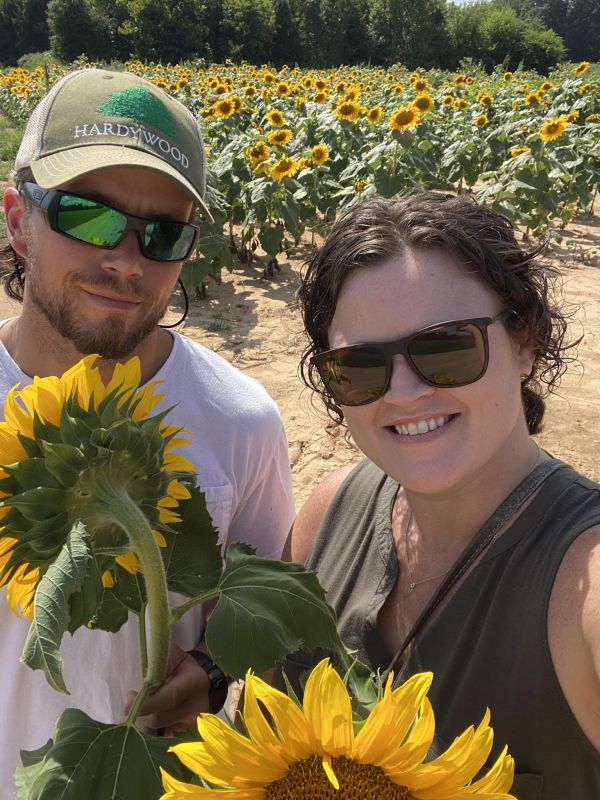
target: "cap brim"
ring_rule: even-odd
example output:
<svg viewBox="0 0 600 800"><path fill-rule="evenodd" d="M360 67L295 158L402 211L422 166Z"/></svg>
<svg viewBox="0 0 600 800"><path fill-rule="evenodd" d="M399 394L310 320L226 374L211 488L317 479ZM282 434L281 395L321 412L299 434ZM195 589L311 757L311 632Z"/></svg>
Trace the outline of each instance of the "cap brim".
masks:
<svg viewBox="0 0 600 800"><path fill-rule="evenodd" d="M55 153L31 162L30 167L37 183L44 189L54 189L92 172L110 167L123 166L137 166L153 170L169 177L179 184L199 206L202 213L210 222L214 221L205 201L196 188L176 169L163 160L150 153L129 147L110 145L89 145Z"/></svg>

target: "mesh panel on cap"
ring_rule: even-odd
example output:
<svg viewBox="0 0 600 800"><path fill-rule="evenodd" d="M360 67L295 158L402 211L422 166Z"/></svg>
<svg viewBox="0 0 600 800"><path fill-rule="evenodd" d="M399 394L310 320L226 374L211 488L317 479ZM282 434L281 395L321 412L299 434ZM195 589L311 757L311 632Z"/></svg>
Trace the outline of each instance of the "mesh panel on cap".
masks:
<svg viewBox="0 0 600 800"><path fill-rule="evenodd" d="M27 166L39 157L43 142L43 137L49 113L56 96L64 84L85 70L78 70L68 75L56 83L42 99L32 113L26 127L24 135L15 160L15 170Z"/></svg>

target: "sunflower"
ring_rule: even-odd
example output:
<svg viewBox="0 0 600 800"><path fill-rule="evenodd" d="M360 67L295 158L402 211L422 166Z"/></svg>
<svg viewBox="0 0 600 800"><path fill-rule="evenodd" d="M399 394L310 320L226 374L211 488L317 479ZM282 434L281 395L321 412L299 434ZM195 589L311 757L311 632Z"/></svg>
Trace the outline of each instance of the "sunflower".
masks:
<svg viewBox="0 0 600 800"><path fill-rule="evenodd" d="M326 659L317 665L307 679L302 708L296 702L249 673L245 686L244 722L247 736L237 732L218 717L202 713L197 722L202 742L181 743L170 748L186 766L215 788L203 788L180 782L163 771L164 800L220 800L309 800L462 800L476 797L480 800L515 800L508 793L515 765L504 749L489 771L473 780L488 758L494 740L487 711L479 727L466 729L441 756L425 763L435 732L434 714L426 694L432 681L432 673L418 673L395 690L389 677L382 696L360 728L354 731L350 697L344 683Z"/></svg>
<svg viewBox="0 0 600 800"><path fill-rule="evenodd" d="M510 154L512 158L516 158L521 155L530 151L528 147L515 146L515 147L510 148Z"/></svg>
<svg viewBox="0 0 600 800"><path fill-rule="evenodd" d="M503 79L505 82L509 82L511 81L513 77L513 73L510 71L506 71L503 75Z"/></svg>
<svg viewBox="0 0 600 800"><path fill-rule="evenodd" d="M243 91L244 96L248 99L252 98L256 94L257 90L255 86L253 85L249 85L244 88L244 93Z"/></svg>
<svg viewBox="0 0 600 800"><path fill-rule="evenodd" d="M279 82L277 85L277 94L280 96L285 96L289 95L290 91L290 84L287 82Z"/></svg>
<svg viewBox="0 0 600 800"><path fill-rule="evenodd" d="M544 81L540 87L540 91L544 92L549 91L552 87L553 89L553 83L550 81Z"/></svg>
<svg viewBox="0 0 600 800"><path fill-rule="evenodd" d="M457 74L453 79L454 85L458 88L465 84L467 77L466 75L462 74Z"/></svg>
<svg viewBox="0 0 600 800"><path fill-rule="evenodd" d="M585 73L589 68L590 66L590 62L586 61L581 61L574 70L575 75L581 75Z"/></svg>
<svg viewBox="0 0 600 800"><path fill-rule="evenodd" d="M477 99L480 104L486 106L490 106L493 102L493 97L487 92L482 92L478 95Z"/></svg>
<svg viewBox="0 0 600 800"><path fill-rule="evenodd" d="M592 114L585 117L585 122L588 123L596 123L600 122L600 114Z"/></svg>
<svg viewBox="0 0 600 800"><path fill-rule="evenodd" d="M582 96L592 89L592 85L590 83L586 83L577 89L577 93Z"/></svg>
<svg viewBox="0 0 600 800"><path fill-rule="evenodd" d="M349 121L354 121L359 119L361 107L356 101L343 101L338 104L333 113L339 119Z"/></svg>
<svg viewBox="0 0 600 800"><path fill-rule="evenodd" d="M411 81L411 83L414 91L419 94L426 92L429 86L429 81L424 78L418 77Z"/></svg>
<svg viewBox="0 0 600 800"><path fill-rule="evenodd" d="M580 114L580 110L574 110L566 115L565 117L566 121L572 123L576 122L579 118Z"/></svg>
<svg viewBox="0 0 600 800"><path fill-rule="evenodd" d="M481 114L476 117L473 124L478 128L482 128L486 126L489 122L489 120L486 114Z"/></svg>
<svg viewBox="0 0 600 800"><path fill-rule="evenodd" d="M441 102L443 106L449 107L454 105L454 98L452 95L448 94L444 95Z"/></svg>
<svg viewBox="0 0 600 800"><path fill-rule="evenodd" d="M266 117L267 122L273 127L279 128L283 126L286 121L285 116L280 110L274 109L267 112Z"/></svg>
<svg viewBox="0 0 600 800"><path fill-rule="evenodd" d="M321 143L316 145L312 149L312 163L317 166L321 165L326 162L329 158L329 150L326 145Z"/></svg>
<svg viewBox="0 0 600 800"><path fill-rule="evenodd" d="M383 110L381 106L378 105L366 111L365 116L371 124L378 124L381 119L383 114Z"/></svg>
<svg viewBox="0 0 600 800"><path fill-rule="evenodd" d="M394 130L408 129L416 126L420 118L420 113L418 109L412 106L410 107L400 107L390 116L389 121L390 127Z"/></svg>
<svg viewBox="0 0 600 800"><path fill-rule="evenodd" d="M458 109L463 110L467 108L468 107L468 103L466 99L462 98L457 98L454 102L454 107Z"/></svg>
<svg viewBox="0 0 600 800"><path fill-rule="evenodd" d="M233 116L236 112L236 105L231 98L224 98L214 103L212 111L217 116L224 119L227 119Z"/></svg>
<svg viewBox="0 0 600 800"><path fill-rule="evenodd" d="M141 568L119 524L119 504L131 500L139 507L160 546L167 544L163 533L172 533L169 524L181 520L176 512L179 501L191 495L179 479L193 477L194 465L171 449L189 441L178 436L181 429L163 424L163 415L148 416L162 396L154 394L156 383L139 390L140 366L137 358L116 366L111 379L105 385L94 363L97 357L92 354L59 377L37 378L25 388L14 387L5 398L5 421L0 423L0 517L0 586L8 585L7 599L13 610L31 616L33 595L39 581L63 547L74 524L84 522L105 586L113 585L121 568L132 574Z"/></svg>
<svg viewBox="0 0 600 800"><path fill-rule="evenodd" d="M526 106L539 106L542 101L541 97L537 92L532 92L527 94L523 101Z"/></svg>
<svg viewBox="0 0 600 800"><path fill-rule="evenodd" d="M293 138L293 134L291 130L287 128L281 128L277 130L272 132L267 135L268 142L275 145L284 146L288 144Z"/></svg>
<svg viewBox="0 0 600 800"><path fill-rule="evenodd" d="M260 140L253 145L246 148L244 152L248 160L257 164L268 159L270 153L270 149L264 141Z"/></svg>
<svg viewBox="0 0 600 800"><path fill-rule="evenodd" d="M283 180L285 177L294 175L298 170L300 165L298 161L292 158L285 157L275 163L270 170L271 177L279 181Z"/></svg>
<svg viewBox="0 0 600 800"><path fill-rule="evenodd" d="M404 90L404 86L402 83L398 83L393 86L391 90L393 94L398 95L402 94Z"/></svg>
<svg viewBox="0 0 600 800"><path fill-rule="evenodd" d="M417 109L421 113L427 113L434 109L435 103L434 98L430 94L426 93L422 93L417 96L411 105Z"/></svg>
<svg viewBox="0 0 600 800"><path fill-rule="evenodd" d="M315 93L313 97L313 101L316 103L321 104L327 102L328 98L327 92L320 90Z"/></svg>
<svg viewBox="0 0 600 800"><path fill-rule="evenodd" d="M565 117L554 117L544 123L540 131L540 138L544 141L552 141L560 137L565 131L568 123Z"/></svg>
<svg viewBox="0 0 600 800"><path fill-rule="evenodd" d="M262 74L262 82L268 85L272 85L277 82L277 78L272 72L268 71L264 71Z"/></svg>

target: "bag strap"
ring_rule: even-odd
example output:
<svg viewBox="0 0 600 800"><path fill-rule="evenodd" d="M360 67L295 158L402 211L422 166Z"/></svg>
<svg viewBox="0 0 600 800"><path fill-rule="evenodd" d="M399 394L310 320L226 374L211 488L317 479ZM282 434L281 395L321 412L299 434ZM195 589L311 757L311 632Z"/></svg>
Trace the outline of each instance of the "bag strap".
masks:
<svg viewBox="0 0 600 800"><path fill-rule="evenodd" d="M503 502L477 532L459 556L446 577L418 617L416 621L381 677L384 683L389 673L397 668L401 659L440 604L477 558L489 547L505 524L531 495L552 473L566 465L559 460L553 459L537 466L513 491Z"/></svg>

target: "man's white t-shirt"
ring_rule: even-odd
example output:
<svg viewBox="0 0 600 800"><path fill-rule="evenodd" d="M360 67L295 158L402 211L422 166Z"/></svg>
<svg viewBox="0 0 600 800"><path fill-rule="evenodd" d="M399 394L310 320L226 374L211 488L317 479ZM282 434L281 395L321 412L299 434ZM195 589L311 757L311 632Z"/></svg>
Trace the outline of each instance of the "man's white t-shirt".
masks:
<svg viewBox="0 0 600 800"><path fill-rule="evenodd" d="M151 381L164 381L155 391L164 396L156 411L173 406L165 421L190 430L192 443L178 450L196 465L198 484L206 496L207 506L224 545L240 539L251 544L262 557L278 558L295 515L286 437L275 403L255 380L243 374L220 356L174 332L174 343L169 358ZM19 751L38 749L53 736L55 722L64 709L75 706L100 722L122 721L125 694L140 685L137 619L133 614L117 634L80 628L73 636L66 634L60 647L64 662L63 676L70 695L63 695L50 687L41 671L34 671L19 662L30 623L10 611L4 591L0 591L0 704L2 708L0 734L0 800L12 800L14 793L13 774L20 761ZM201 636L204 624L201 607L189 612L173 629L173 640L185 650L195 647ZM31 382L0 343L0 417L5 396L12 386Z"/></svg>

